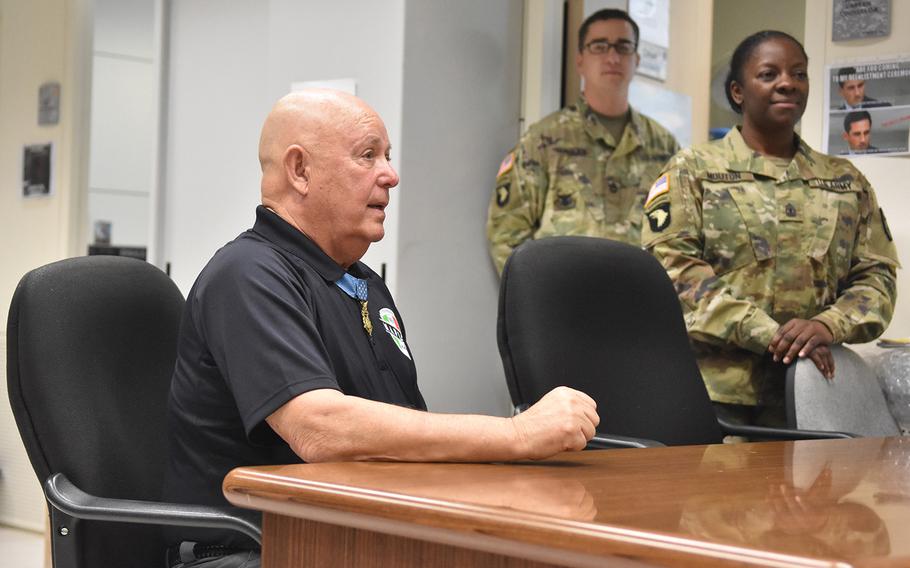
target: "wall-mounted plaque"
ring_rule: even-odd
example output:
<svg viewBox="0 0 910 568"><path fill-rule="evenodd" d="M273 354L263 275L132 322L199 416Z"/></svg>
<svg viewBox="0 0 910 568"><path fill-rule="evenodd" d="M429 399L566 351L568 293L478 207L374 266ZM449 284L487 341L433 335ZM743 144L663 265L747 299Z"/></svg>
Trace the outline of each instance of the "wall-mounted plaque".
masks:
<svg viewBox="0 0 910 568"><path fill-rule="evenodd" d="M56 125L59 121L60 99L60 84L56 82L49 82L40 86L39 91L39 98L38 125Z"/></svg>
<svg viewBox="0 0 910 568"><path fill-rule="evenodd" d="M890 34L891 24L891 0L833 0L832 41L843 41L866 38L885 37Z"/></svg>

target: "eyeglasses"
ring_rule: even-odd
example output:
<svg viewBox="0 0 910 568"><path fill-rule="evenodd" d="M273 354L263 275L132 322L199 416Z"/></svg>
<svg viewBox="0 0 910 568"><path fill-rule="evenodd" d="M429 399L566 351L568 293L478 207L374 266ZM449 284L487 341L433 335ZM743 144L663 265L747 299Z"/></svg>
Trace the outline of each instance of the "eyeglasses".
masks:
<svg viewBox="0 0 910 568"><path fill-rule="evenodd" d="M627 56L636 52L637 44L628 40L620 40L613 44L608 41L599 39L590 42L584 46L591 54L598 55L606 55L612 47L620 56Z"/></svg>

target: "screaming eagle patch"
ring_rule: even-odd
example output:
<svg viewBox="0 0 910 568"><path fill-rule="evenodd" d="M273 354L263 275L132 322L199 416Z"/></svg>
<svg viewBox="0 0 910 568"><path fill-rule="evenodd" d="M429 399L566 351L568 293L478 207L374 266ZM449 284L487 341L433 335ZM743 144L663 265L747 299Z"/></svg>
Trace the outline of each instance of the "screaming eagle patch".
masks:
<svg viewBox="0 0 910 568"><path fill-rule="evenodd" d="M670 203L666 202L655 207L646 213L652 232L661 232L669 226L671 218L670 211Z"/></svg>
<svg viewBox="0 0 910 568"><path fill-rule="evenodd" d="M496 202L499 207L503 207L508 204L510 196L510 187L511 183L506 182L496 188Z"/></svg>

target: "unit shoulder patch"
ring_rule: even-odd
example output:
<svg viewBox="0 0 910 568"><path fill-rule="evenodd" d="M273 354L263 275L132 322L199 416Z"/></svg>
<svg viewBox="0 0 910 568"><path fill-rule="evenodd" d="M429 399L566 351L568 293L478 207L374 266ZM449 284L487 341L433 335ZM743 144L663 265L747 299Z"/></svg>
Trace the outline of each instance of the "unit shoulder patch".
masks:
<svg viewBox="0 0 910 568"><path fill-rule="evenodd" d="M658 205L646 213L650 227L653 232L661 232L667 228L670 224L671 218L669 202L665 202Z"/></svg>
<svg viewBox="0 0 910 568"><path fill-rule="evenodd" d="M509 203L510 194L511 182L506 182L499 185L496 189L496 202L499 207L504 207Z"/></svg>
<svg viewBox="0 0 910 568"><path fill-rule="evenodd" d="M893 242L893 238L884 213L883 209L879 207L879 212L881 219L883 230L889 242Z"/></svg>

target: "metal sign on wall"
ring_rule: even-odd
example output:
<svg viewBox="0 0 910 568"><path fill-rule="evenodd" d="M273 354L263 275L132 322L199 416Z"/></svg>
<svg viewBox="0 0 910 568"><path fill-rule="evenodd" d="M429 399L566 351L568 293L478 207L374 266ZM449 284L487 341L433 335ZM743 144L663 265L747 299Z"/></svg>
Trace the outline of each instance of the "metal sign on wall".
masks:
<svg viewBox="0 0 910 568"><path fill-rule="evenodd" d="M833 0L832 41L843 41L866 38L883 37L890 35L891 25L891 0Z"/></svg>

